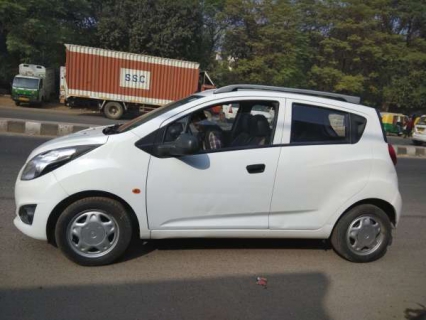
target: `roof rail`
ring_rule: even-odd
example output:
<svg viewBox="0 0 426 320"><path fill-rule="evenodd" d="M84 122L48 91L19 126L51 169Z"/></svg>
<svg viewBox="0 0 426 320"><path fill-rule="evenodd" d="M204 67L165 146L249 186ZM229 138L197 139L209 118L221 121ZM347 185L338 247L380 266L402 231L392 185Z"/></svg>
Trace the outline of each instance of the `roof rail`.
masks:
<svg viewBox="0 0 426 320"><path fill-rule="evenodd" d="M300 94L321 97L329 98L348 102L356 104L360 104L361 98L359 97L341 94L326 92L310 90L293 88L282 87L259 85L237 84L235 85L229 85L215 90L214 92L215 94L232 92L240 90L261 90L282 92Z"/></svg>

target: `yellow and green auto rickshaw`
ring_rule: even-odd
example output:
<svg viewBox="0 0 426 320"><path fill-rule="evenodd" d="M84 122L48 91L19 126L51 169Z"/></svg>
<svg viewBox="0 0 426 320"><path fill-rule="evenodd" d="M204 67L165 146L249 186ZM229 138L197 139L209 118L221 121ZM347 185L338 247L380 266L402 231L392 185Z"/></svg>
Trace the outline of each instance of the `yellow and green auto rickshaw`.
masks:
<svg viewBox="0 0 426 320"><path fill-rule="evenodd" d="M387 113L383 112L385 113L381 113L382 121L384 128L385 132L388 134L395 134L399 135L399 136L403 134L404 119L408 118L405 115L397 113Z"/></svg>

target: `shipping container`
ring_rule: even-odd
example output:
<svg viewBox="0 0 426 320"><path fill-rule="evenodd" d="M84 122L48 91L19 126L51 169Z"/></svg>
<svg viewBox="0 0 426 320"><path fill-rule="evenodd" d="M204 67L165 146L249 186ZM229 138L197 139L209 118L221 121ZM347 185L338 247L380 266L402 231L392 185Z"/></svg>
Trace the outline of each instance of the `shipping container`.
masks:
<svg viewBox="0 0 426 320"><path fill-rule="evenodd" d="M113 119L119 119L125 111L133 107L144 107L148 109L169 103L183 98L196 92L199 88L200 72L198 63L109 50L66 44L66 63L65 68L61 68L60 85L60 100L71 105L81 103L85 100L96 103L106 116ZM207 87L214 85L208 77Z"/></svg>

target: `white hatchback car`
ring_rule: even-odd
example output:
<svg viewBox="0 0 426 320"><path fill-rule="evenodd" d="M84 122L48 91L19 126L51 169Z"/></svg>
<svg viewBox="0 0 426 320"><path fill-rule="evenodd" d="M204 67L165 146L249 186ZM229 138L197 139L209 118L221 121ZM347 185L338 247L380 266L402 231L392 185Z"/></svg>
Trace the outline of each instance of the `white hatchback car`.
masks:
<svg viewBox="0 0 426 320"><path fill-rule="evenodd" d="M417 145L421 145L424 143L426 143L426 115L422 115L419 120L414 127L412 138L413 144Z"/></svg>
<svg viewBox="0 0 426 320"><path fill-rule="evenodd" d="M392 228L398 224L402 204L395 167L396 156L383 131L379 114L375 109L360 105L358 97L306 90L250 85L233 85L214 90L201 92L137 118L123 125L94 128L46 142L33 151L18 176L15 192L17 215L14 221L17 228L30 237L56 243L68 258L81 265L101 265L111 263L123 254L134 234L143 239L202 237L279 238L305 238L330 239L335 251L343 257L353 262L370 262L383 256L392 240ZM231 119L222 116L206 119L208 108L231 104L239 109L236 117ZM270 121L256 111L266 108L274 118Z"/></svg>

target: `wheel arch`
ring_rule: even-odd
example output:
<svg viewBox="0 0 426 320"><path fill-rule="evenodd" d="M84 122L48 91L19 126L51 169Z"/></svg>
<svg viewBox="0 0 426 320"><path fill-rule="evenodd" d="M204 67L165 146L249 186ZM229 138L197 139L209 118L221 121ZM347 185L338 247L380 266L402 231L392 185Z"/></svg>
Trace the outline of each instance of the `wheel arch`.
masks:
<svg viewBox="0 0 426 320"><path fill-rule="evenodd" d="M89 190L91 191L85 191L74 194L66 198L56 205L49 216L46 226L46 233L48 242L56 246L55 231L56 224L62 212L72 203L78 200L90 197L103 197L112 199L117 201L121 203L129 214L132 224L133 230L135 235L139 236L140 230L139 222L135 213L133 209L126 201L119 197L111 193L103 191Z"/></svg>
<svg viewBox="0 0 426 320"><path fill-rule="evenodd" d="M345 214L355 207L359 206L360 205L367 204L374 205L383 210L389 218L391 223L395 228L396 224L396 212L394 207L388 202L384 200L376 198L370 198L368 199L364 199L357 202L353 204L341 213L339 217L335 223L334 224L333 229L331 233L332 234L338 223L342 218Z"/></svg>

